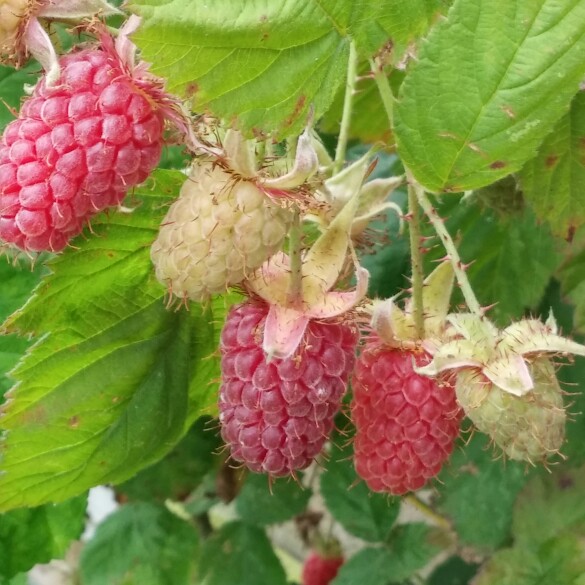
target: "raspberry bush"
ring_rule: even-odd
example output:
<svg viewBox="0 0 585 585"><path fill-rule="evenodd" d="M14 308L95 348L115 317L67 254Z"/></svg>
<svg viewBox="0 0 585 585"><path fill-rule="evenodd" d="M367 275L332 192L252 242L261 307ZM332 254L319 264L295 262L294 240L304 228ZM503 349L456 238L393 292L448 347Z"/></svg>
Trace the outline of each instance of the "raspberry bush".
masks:
<svg viewBox="0 0 585 585"><path fill-rule="evenodd" d="M575 585L585 576L583 545L585 470L584 260L585 6L581 0L425 0L354 3L167 0L0 0L0 393L0 584L43 583L39 564L62 558L71 581L85 585L278 585L301 584L444 585ZM105 492L111 499L113 513L93 526L96 501Z"/></svg>

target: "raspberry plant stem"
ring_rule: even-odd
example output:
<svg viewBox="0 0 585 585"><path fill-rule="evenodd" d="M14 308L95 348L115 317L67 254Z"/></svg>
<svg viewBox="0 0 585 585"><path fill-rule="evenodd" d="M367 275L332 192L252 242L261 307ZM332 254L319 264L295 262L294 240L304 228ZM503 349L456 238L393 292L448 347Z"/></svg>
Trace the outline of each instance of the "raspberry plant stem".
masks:
<svg viewBox="0 0 585 585"><path fill-rule="evenodd" d="M389 83L382 66L377 63L374 59L370 59L370 64L374 79L377 85L380 96L385 109L386 114L391 128L393 124L393 119L394 97Z"/></svg>
<svg viewBox="0 0 585 585"><path fill-rule="evenodd" d="M408 193L408 199L410 222L409 228L412 271L412 281L413 317L417 336L422 339L424 335L424 318L423 289L424 275L421 248L420 217L420 212L416 194L409 180ZM377 63L374 59L370 59L371 70L379 92L390 126L393 126L393 117L394 97L382 64Z"/></svg>
<svg viewBox="0 0 585 585"><path fill-rule="evenodd" d="M347 145L349 134L355 89L357 77L357 63L358 61L356 48L353 40L350 44L345 95L340 129L333 168L333 174L337 174L342 169L345 159Z"/></svg>
<svg viewBox="0 0 585 585"><path fill-rule="evenodd" d="M417 336L422 340L424 337L424 317L423 288L424 276L421 246L420 219L420 210L415 189L409 175L408 193L409 219L410 253L411 257L412 273L411 277L413 306L412 307L412 315Z"/></svg>
<svg viewBox="0 0 585 585"><path fill-rule="evenodd" d="M438 214L421 186L413 180L412 185L418 200L425 213L442 242L453 268L458 283L466 303L470 311L479 317L483 317L484 313L471 286L462 262L455 245L442 219Z"/></svg>
<svg viewBox="0 0 585 585"><path fill-rule="evenodd" d="M443 528L450 529L451 527L450 522L444 517L431 508L428 504L412 493L403 496L403 500L414 507L437 525Z"/></svg>
<svg viewBox="0 0 585 585"><path fill-rule="evenodd" d="M290 285L288 292L288 300L291 305L295 306L302 302L302 261L301 257L302 231L299 208L295 206L293 219L291 228L289 232L289 253L291 273Z"/></svg>

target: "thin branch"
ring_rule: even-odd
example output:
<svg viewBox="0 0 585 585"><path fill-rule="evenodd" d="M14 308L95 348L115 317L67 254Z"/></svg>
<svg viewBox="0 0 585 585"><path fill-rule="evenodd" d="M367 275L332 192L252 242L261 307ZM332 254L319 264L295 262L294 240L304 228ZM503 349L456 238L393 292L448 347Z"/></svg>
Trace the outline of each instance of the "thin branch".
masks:
<svg viewBox="0 0 585 585"><path fill-rule="evenodd" d="M413 180L413 186L420 204L443 244L453 268L458 283L461 289L463 296L468 307L471 312L480 317L484 317L484 312L474 293L466 273L464 265L461 260L456 247L442 219L432 205L423 188Z"/></svg>
<svg viewBox="0 0 585 585"><path fill-rule="evenodd" d="M433 521L433 523L443 528L451 529L451 525L448 519L438 513L430 507L427 503L423 501L413 493L403 496L403 500L413 506L420 512Z"/></svg>
<svg viewBox="0 0 585 585"><path fill-rule="evenodd" d="M410 221L409 225L410 245L410 249L412 269L412 315L417 336L420 340L424 338L424 313L423 290L424 274L421 247L420 216L420 210L414 186L409 181L408 190L409 214Z"/></svg>
<svg viewBox="0 0 585 585"><path fill-rule="evenodd" d="M288 293L288 300L291 305L295 306L302 301L302 260L301 256L302 236L302 228L300 218L300 212L298 207L295 207L294 212L292 225L288 235L289 241L289 253L291 273L291 278Z"/></svg>
<svg viewBox="0 0 585 585"><path fill-rule="evenodd" d="M350 127L357 76L357 66L358 60L356 48L353 40L350 44L350 50L348 62L347 80L340 131L338 139L333 168L333 174L337 174L342 169L345 159Z"/></svg>
<svg viewBox="0 0 585 585"><path fill-rule="evenodd" d="M382 66L377 64L373 59L370 59L370 64L374 79L377 85L379 93L383 103L391 129L393 125L393 116L394 102L395 100L387 77Z"/></svg>

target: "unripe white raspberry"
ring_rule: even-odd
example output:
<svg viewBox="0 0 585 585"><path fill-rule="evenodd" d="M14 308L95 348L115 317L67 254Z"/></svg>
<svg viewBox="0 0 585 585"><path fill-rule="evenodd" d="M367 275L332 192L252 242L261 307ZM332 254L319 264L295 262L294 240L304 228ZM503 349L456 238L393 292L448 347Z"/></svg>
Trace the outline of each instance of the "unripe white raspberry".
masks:
<svg viewBox="0 0 585 585"><path fill-rule="evenodd" d="M179 198L170 207L151 250L151 257L155 267L157 278L176 296L202 302L211 295L224 292L228 286L237 284L280 249L285 238L292 218L291 212L277 205L269 198L250 180L244 180L210 162L200 162L195 164L189 177L182 187Z"/></svg>

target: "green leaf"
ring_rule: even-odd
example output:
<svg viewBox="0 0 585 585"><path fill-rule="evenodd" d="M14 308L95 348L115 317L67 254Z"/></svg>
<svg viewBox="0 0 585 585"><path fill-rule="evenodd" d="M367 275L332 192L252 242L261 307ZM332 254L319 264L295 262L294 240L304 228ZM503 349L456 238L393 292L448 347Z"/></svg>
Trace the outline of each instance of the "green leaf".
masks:
<svg viewBox="0 0 585 585"><path fill-rule="evenodd" d="M5 579L0 576L0 585L29 585L30 583L27 573L20 573L20 574L11 579Z"/></svg>
<svg viewBox="0 0 585 585"><path fill-rule="evenodd" d="M458 556L452 556L436 568L429 577L427 585L468 585L476 573L478 568L476 564L468 563Z"/></svg>
<svg viewBox="0 0 585 585"><path fill-rule="evenodd" d="M476 434L464 450L458 448L453 454L450 463L441 474L442 485L439 489L438 508L452 519L455 528L462 544L473 546L483 550L496 549L506 541L510 533L513 505L518 493L528 478L524 466L515 462L495 460L485 436Z"/></svg>
<svg viewBox="0 0 585 585"><path fill-rule="evenodd" d="M500 551L493 556L482 569L477 578L473 581L474 585L585 585L585 552L582 540L576 536L566 535L566 536L546 542L536 551L520 547Z"/></svg>
<svg viewBox="0 0 585 585"><path fill-rule="evenodd" d="M368 585L389 585L392 581L392 558L389 551L385 548L372 548L368 547L363 549L354 555L346 562L341 567L331 585L354 585L358 583L364 583Z"/></svg>
<svg viewBox="0 0 585 585"><path fill-rule="evenodd" d="M570 112L561 119L552 133L548 135L539 149L537 157L526 164L519 175L525 195L539 219L548 221L555 233L565 236L571 228L577 228L585 223L585 191L583 187L585 183L585 93L580 92L575 97L571 105Z"/></svg>
<svg viewBox="0 0 585 585"><path fill-rule="evenodd" d="M37 80L34 74L40 72L40 66L36 63L32 62L21 70L16 70L10 67L0 65L0 96L2 96L2 100L0 100L0 131L11 121L15 119L15 117L9 108L19 109L21 99L25 94L24 88L25 84L34 85Z"/></svg>
<svg viewBox="0 0 585 585"><path fill-rule="evenodd" d="M195 581L201 585L278 585L287 585L285 573L263 529L240 522L233 522L223 526L207 540L202 548L198 579Z"/></svg>
<svg viewBox="0 0 585 585"><path fill-rule="evenodd" d="M446 225L450 232L459 236L458 248L463 262L471 264L468 270L469 278L481 304L487 306L496 303L489 316L501 325L508 325L511 318L520 317L529 309L536 308L558 263L555 241L547 227L537 222L532 212L528 209L503 217L494 211L485 209L476 203L465 199L459 202L453 195L437 207L439 214L447 218ZM428 272L435 266L433 261L445 254L438 238L428 231L433 237L427 244L435 248L425 256ZM461 301L461 297L456 294L453 301L454 305Z"/></svg>
<svg viewBox="0 0 585 585"><path fill-rule="evenodd" d="M241 518L246 522L262 526L275 523L283 522L303 512L306 507L311 496L311 490L301 487L301 485L290 479L278 479L271 481L266 475L248 474L242 489L236 500L236 508Z"/></svg>
<svg viewBox="0 0 585 585"><path fill-rule="evenodd" d="M81 555L80 568L83 585L189 585L195 569L198 546L198 534L191 525L170 513L165 507L148 503L127 504L99 525L94 536L85 546Z"/></svg>
<svg viewBox="0 0 585 585"><path fill-rule="evenodd" d="M6 431L1 444L0 510L66 499L94 485L122 482L163 456L179 441L192 422L215 402L218 357L208 357L216 350L219 333L213 319L221 322L225 307L221 298L207 310L193 304L189 310L167 310L164 301L165 289L155 280L148 253L169 200L176 194L184 176L179 172L159 171L154 179L135 192L141 203L133 212L102 215L92 222L95 235L82 240L49 263L53 273L43 280L26 306L7 320L5 329L41 338L12 374L18 382L11 392L0 425Z"/></svg>
<svg viewBox="0 0 585 585"><path fill-rule="evenodd" d="M580 0L490 0L457 0L444 20L431 31L418 56L418 62L403 83L395 113L395 122L399 153L418 181L428 190L456 192L481 187L520 169L525 162L534 156L539 145L565 112L585 73L585 4Z"/></svg>
<svg viewBox="0 0 585 585"><path fill-rule="evenodd" d="M12 265L0 259L0 281L2 285L2 295L0 299L0 322L7 318L9 314L15 310L26 301L43 272L43 267L40 262L31 267L26 261ZM13 335L0 336L0 397L11 387L11 382L5 375L18 361L30 345L30 341Z"/></svg>
<svg viewBox="0 0 585 585"><path fill-rule="evenodd" d="M56 505L47 505L34 508L14 510L0 515L0 578L9 579L21 572L27 571L38 563L46 563L53 559L62 558L67 551L72 540L77 539L81 534L85 526L86 497L82 496Z"/></svg>
<svg viewBox="0 0 585 585"><path fill-rule="evenodd" d="M281 136L297 133L306 123L311 107L317 119L328 109L345 76L350 36L354 38L362 53L368 56L391 38L396 42L405 43L428 26L430 11L425 0L413 0L406 5L399 0L385 0L378 2L343 0L290 0L269 3L259 0L216 0L212 3L194 3L189 0L132 0L129 8L143 17L143 26L134 36L146 60L153 63L152 71L168 80L169 90L192 98L195 111L209 110L219 117L234 121L250 133L275 132Z"/></svg>
<svg viewBox="0 0 585 585"><path fill-rule="evenodd" d="M349 33L355 40L359 50L365 56L369 56L378 50L391 39L394 52L400 53L397 46L404 46L407 42L424 33L427 29L434 15L440 8L439 3L434 0L412 0L407 3L397 0L381 0L374 2L367 0L360 0L352 2L335 0L318 0L310 1L304 0L308 4L322 5L332 18L339 19L339 23L348 29Z"/></svg>
<svg viewBox="0 0 585 585"><path fill-rule="evenodd" d="M564 263L558 275L561 285L563 294L575 305L574 321L574 326L577 331L581 332L585 332L585 250L583 247Z"/></svg>
<svg viewBox="0 0 585 585"><path fill-rule="evenodd" d="M215 469L219 463L219 459L214 455L221 446L221 440L215 429L217 421L208 417L202 417L197 421L174 449L158 462L142 471L127 482L117 486L116 491L122 493L131 500L155 500L164 501L168 499L181 501L188 497L201 483L206 475Z"/></svg>
<svg viewBox="0 0 585 585"><path fill-rule="evenodd" d="M433 557L449 544L450 537L444 532L439 529L430 527L427 523L409 523L397 526L393 533L389 544L392 561L390 573L393 581L399 582L408 578L427 565Z"/></svg>
<svg viewBox="0 0 585 585"><path fill-rule="evenodd" d="M332 449L330 460L320 479L320 491L327 507L333 516L348 532L365 540L372 542L384 541L388 538L398 514L400 506L400 498L391 498L385 495L371 492L363 482L357 477L352 460L352 452L350 447L342 448L336 444ZM338 436L335 443L339 443L342 439Z"/></svg>
<svg viewBox="0 0 585 585"><path fill-rule="evenodd" d="M548 540L570 530L578 534L582 533L585 528L585 501L582 496L585 489L585 467L578 469L561 468L550 474L540 474L532 478L523 489L518 498L514 509L513 524L513 534L517 545L527 547L537 548Z"/></svg>
<svg viewBox="0 0 585 585"><path fill-rule="evenodd" d="M366 583L370 585L387 585L391 583L399 583L409 578L426 565L443 548L434 541L436 532L426 524L414 523L400 526L394 533L389 547L371 548L365 548L356 554L340 568L336 578L332 581L332 585L353 585L357 583Z"/></svg>

